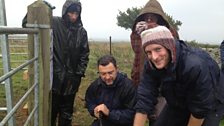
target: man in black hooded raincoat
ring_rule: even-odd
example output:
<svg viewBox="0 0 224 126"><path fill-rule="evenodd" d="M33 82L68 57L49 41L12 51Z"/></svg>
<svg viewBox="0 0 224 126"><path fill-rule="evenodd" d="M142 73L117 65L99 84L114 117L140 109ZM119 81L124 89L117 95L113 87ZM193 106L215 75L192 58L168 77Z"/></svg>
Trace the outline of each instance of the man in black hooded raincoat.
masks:
<svg viewBox="0 0 224 126"><path fill-rule="evenodd" d="M67 0L63 6L62 13L62 17L53 17L52 28L53 26L53 74L52 97L52 118L51 122L53 126L56 125L56 119L58 115L58 126L67 126L71 125L72 116L73 112L73 108L75 95L78 90L81 81L81 77L83 77L89 60L88 58L89 54L89 50L87 32L83 27L81 19L81 3L75 0Z"/></svg>

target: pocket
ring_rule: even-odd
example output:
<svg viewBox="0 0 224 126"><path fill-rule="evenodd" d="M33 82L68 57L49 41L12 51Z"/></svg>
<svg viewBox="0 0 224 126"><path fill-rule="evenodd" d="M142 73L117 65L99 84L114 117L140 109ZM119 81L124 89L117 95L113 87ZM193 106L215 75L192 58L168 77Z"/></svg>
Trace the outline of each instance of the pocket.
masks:
<svg viewBox="0 0 224 126"><path fill-rule="evenodd" d="M79 87L81 83L81 77L75 77L73 85L74 85L74 88L75 92L78 92Z"/></svg>
<svg viewBox="0 0 224 126"><path fill-rule="evenodd" d="M81 81L81 77L76 78L73 76L74 77L69 77L69 78L66 76L62 85L61 89L61 93L65 95L68 95L73 94L77 92Z"/></svg>

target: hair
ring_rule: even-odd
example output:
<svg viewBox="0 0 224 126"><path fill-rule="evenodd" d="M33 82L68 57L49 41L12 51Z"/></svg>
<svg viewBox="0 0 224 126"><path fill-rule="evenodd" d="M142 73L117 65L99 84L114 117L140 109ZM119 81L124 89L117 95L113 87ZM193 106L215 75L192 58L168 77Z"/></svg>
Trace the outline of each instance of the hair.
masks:
<svg viewBox="0 0 224 126"><path fill-rule="evenodd" d="M117 67L116 60L113 56L109 55L105 55L99 58L97 64L99 68L99 65L105 66L109 64L110 63L111 63L116 67Z"/></svg>

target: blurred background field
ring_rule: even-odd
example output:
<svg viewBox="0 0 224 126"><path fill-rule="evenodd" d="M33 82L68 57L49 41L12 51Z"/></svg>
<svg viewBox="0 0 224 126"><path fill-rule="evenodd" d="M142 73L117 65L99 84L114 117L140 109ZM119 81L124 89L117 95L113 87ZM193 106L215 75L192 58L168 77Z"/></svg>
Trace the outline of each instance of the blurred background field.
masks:
<svg viewBox="0 0 224 126"><path fill-rule="evenodd" d="M84 96L85 98L85 92L90 83L98 77L97 72L97 68L96 63L98 58L106 54L112 54L117 60L118 67L120 71L125 72L130 78L131 69L134 56L131 46L129 42L115 42L111 44L111 51L109 42L102 42L90 41L89 43L90 47L90 51L89 62L86 72L86 77L82 79L82 83L76 96L74 109L75 111L73 115L73 126L89 126L94 118L89 115L85 107ZM13 39L9 40L10 46L10 53L11 67L13 68L17 66L26 60L27 60L27 44L26 40L21 39L17 40ZM27 90L28 82L23 77L25 69L15 75L12 79L14 98L14 104L18 101ZM194 41L189 43L194 46L199 46L208 51L213 58L215 58L218 63L220 63L219 54L219 49L218 45L198 44ZM27 112L21 107L16 114L16 122L18 126L23 125L25 116L26 117ZM4 84L0 84L0 107L6 106L5 99L5 89ZM2 66L2 58L0 58L0 75L4 74L3 73ZM0 120L2 120L5 114L5 112L0 111ZM224 126L223 124L219 126Z"/></svg>

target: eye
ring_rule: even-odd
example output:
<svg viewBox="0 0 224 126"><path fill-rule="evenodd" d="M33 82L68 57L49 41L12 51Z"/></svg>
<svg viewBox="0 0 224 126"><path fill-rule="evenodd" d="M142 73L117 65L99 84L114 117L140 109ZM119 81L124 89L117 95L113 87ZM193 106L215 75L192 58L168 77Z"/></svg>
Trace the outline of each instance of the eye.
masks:
<svg viewBox="0 0 224 126"><path fill-rule="evenodd" d="M101 73L101 76L104 76L108 73Z"/></svg>
<svg viewBox="0 0 224 126"><path fill-rule="evenodd" d="M107 73L110 75L113 74L113 71L111 71Z"/></svg>
<svg viewBox="0 0 224 126"><path fill-rule="evenodd" d="M159 47L155 49L156 52L160 52L161 50L161 48Z"/></svg>
<svg viewBox="0 0 224 126"><path fill-rule="evenodd" d="M149 57L152 53L151 51L146 51L146 53Z"/></svg>
<svg viewBox="0 0 224 126"><path fill-rule="evenodd" d="M98 72L98 74L102 76L106 76L107 74L111 76L115 71L113 69L112 71L106 72Z"/></svg>

